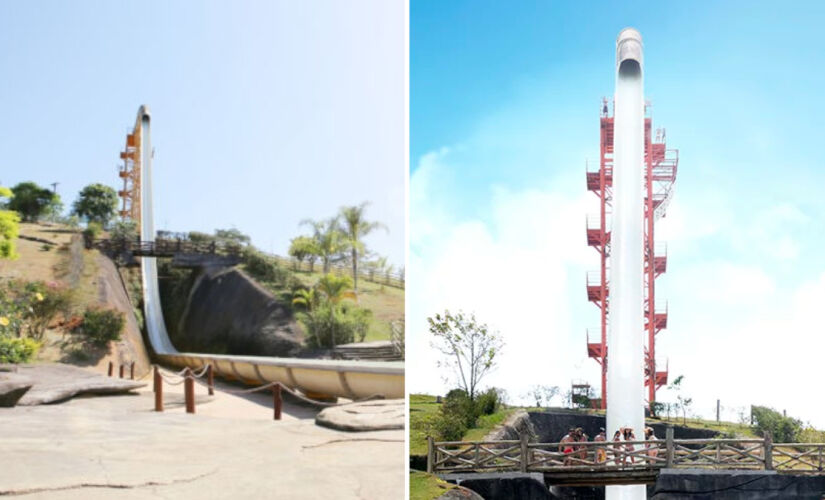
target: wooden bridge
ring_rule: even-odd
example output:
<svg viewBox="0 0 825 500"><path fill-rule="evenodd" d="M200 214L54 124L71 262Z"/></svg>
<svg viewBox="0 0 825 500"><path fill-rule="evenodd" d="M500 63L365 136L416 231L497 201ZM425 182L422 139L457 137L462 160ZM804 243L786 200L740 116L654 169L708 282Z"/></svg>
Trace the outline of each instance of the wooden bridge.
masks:
<svg viewBox="0 0 825 500"><path fill-rule="evenodd" d="M525 433L520 440L461 442L437 442L428 437L427 472L438 474L477 472L542 472L548 484L572 486L592 485L645 484L654 483L661 469L767 470L781 473L825 475L825 443L773 443L769 435L763 439L674 439L672 427L664 439L643 441L559 443L530 443ZM562 448L572 445L575 450L565 455Z"/></svg>
<svg viewBox="0 0 825 500"><path fill-rule="evenodd" d="M112 256L125 256L126 264L135 263L133 257L149 257L172 258L174 266L183 267L196 267L206 265L232 266L241 262L241 251L239 247L220 245L215 242L194 242L186 240L170 240L160 239L153 241L146 241L123 239L99 239L92 242L90 246Z"/></svg>

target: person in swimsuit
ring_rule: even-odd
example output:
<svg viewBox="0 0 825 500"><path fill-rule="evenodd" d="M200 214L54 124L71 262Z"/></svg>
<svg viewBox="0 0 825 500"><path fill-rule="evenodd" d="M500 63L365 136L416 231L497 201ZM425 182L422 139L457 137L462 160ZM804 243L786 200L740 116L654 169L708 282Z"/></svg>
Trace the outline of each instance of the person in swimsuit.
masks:
<svg viewBox="0 0 825 500"><path fill-rule="evenodd" d="M652 443L649 441L653 441L658 440L654 433L654 430L650 427L645 428L645 440L649 442L646 443L647 453L648 457L654 458L658 456L658 443ZM655 459L648 462L652 465L656 463Z"/></svg>
<svg viewBox="0 0 825 500"><path fill-rule="evenodd" d="M581 427L576 429L576 441L580 443L584 442L585 444L589 439L587 435L586 435ZM577 446L576 449L577 453L576 454L579 459L586 462L587 456L587 446Z"/></svg>
<svg viewBox="0 0 825 500"><path fill-rule="evenodd" d="M620 430L617 430L614 435L612 440L614 443L612 446L613 450L614 450L612 454L614 458L615 465L620 465L620 455L621 445L616 443L620 443L622 440L622 435ZM622 455L621 462L624 465L624 458Z"/></svg>
<svg viewBox="0 0 825 500"><path fill-rule="evenodd" d="M624 428L624 435L625 441L636 441L635 435L632 428ZM625 447L626 452L629 454L633 453L635 450L635 446L632 444L626 444ZM635 457L631 455L630 460L631 464L635 464ZM625 457L625 465L626 463L627 457Z"/></svg>
<svg viewBox="0 0 825 500"><path fill-rule="evenodd" d="M572 443L576 442L575 435L575 428L570 428L567 435L562 438L559 445L559 451L564 453L564 465L571 465L571 456L574 450Z"/></svg>
<svg viewBox="0 0 825 500"><path fill-rule="evenodd" d="M597 464L605 463L607 459L606 450L604 447L596 447L596 451L595 458ZM600 428L600 432L594 438L593 442L605 442L606 440L605 428Z"/></svg>

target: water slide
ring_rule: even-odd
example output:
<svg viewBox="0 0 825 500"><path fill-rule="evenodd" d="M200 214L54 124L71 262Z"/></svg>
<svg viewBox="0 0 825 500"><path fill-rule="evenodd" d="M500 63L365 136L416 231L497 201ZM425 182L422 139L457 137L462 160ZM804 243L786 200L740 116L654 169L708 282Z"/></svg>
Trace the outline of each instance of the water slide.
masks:
<svg viewBox="0 0 825 500"><path fill-rule="evenodd" d="M323 395L359 399L378 395L388 398L404 398L404 362L323 360L192 353L180 353L171 342L166 329L161 305L157 275L157 262L155 257L141 257L141 264L145 322L151 347L160 361L182 367L186 366L196 369L211 363L217 375L255 385L273 382L278 382L309 395ZM136 143L136 154L140 162L140 236L142 241L150 242L155 240L152 194L152 153L150 128L151 119L148 107L142 105L138 112L135 134L140 138Z"/></svg>
<svg viewBox="0 0 825 500"><path fill-rule="evenodd" d="M633 27L620 31L617 41L614 107L614 157L613 190L614 195L611 238L611 258L613 262L610 278L611 315L608 334L609 357L607 379L607 438L611 439L615 431L623 427L632 427L636 440L644 440L644 345L643 222L644 106L642 37ZM646 497L645 485L606 486L606 499L611 500L640 500Z"/></svg>

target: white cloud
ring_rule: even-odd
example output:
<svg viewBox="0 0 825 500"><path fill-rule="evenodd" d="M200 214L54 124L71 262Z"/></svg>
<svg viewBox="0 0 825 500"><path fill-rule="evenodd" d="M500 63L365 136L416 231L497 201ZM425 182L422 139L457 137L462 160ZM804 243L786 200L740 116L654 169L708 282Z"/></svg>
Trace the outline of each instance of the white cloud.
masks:
<svg viewBox="0 0 825 500"><path fill-rule="evenodd" d="M572 198L537 189L516 192L496 187L490 199L491 221L459 220L443 208L451 201L440 198L449 191L429 190L433 180L451 177L446 155L428 156L412 176L410 184L411 246L407 324L411 333L408 337L408 359L417 360L408 365L408 383L411 391L445 392L442 377L447 374L436 372L431 358L437 354L430 347L425 318L448 308L475 312L478 319L499 330L506 342L499 367L484 384L506 387L512 396L520 396L530 384L541 383L565 385L585 360L586 351L581 327L572 321L570 289L572 285L584 297L584 275L587 263L596 264L596 253L586 247L583 225L587 192Z"/></svg>

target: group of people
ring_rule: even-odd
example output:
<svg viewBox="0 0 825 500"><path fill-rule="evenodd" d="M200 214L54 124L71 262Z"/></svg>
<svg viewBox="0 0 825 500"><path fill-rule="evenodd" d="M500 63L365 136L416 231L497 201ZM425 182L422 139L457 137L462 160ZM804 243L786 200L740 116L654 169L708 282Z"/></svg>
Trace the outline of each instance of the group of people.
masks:
<svg viewBox="0 0 825 500"><path fill-rule="evenodd" d="M637 455L641 461L649 460L644 457L650 457L650 462L655 462L658 452L657 438L651 427L645 427L645 452L642 457L635 453L640 445L632 443L637 441L634 431L629 427L622 427L613 434L612 444L601 446L588 446L580 444L589 442L589 436L580 428L570 428L568 433L561 439L558 450L564 454L564 465L587 465L591 463L612 465L620 465L635 464ZM593 442L607 442L605 429L600 427L600 432L593 438ZM589 455L593 458L592 462L587 460Z"/></svg>

